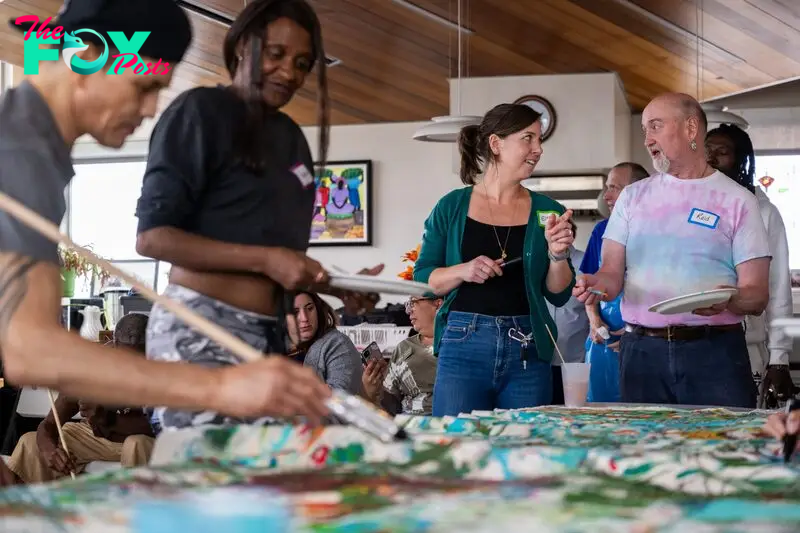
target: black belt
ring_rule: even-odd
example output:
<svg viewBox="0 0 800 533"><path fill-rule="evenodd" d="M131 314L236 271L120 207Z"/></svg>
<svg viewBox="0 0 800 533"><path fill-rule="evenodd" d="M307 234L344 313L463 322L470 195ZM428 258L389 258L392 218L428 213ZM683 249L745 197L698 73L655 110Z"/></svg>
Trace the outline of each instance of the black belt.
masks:
<svg viewBox="0 0 800 533"><path fill-rule="evenodd" d="M742 323L737 324L711 326L713 325L695 326L678 325L659 328L652 328L636 325L630 325L626 326L626 332L649 337L654 337L678 341L686 341L697 340L714 336L724 333L743 330Z"/></svg>

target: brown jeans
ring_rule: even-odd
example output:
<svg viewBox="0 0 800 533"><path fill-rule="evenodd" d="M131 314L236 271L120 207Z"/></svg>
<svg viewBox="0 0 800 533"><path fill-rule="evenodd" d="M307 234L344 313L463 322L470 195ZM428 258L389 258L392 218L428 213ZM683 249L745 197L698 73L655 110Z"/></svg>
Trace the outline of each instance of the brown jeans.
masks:
<svg viewBox="0 0 800 533"><path fill-rule="evenodd" d="M96 436L87 422L68 422L62 429L69 452L74 456L78 473L82 472L87 464L94 461L120 462L123 467L143 466L148 463L155 441L152 437L141 435L128 436L123 443L116 443ZM54 480L64 476L60 473L53 471L45 464L40 455L35 432L29 432L21 437L8 462L8 467L26 483L38 483Z"/></svg>

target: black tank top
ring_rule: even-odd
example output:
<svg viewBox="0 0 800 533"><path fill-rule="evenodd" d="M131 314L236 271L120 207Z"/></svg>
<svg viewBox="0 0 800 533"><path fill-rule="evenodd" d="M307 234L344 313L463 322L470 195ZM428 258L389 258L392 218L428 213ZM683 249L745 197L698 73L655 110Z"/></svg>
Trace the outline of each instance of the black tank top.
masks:
<svg viewBox="0 0 800 533"><path fill-rule="evenodd" d="M462 283L450 310L494 316L526 316L530 314L530 310L526 291L523 264L519 262L504 268L504 275L491 278L482 284L474 283ZM482 223L467 217L461 246L462 260L467 262L481 255L496 259L502 255L498 242L505 244L507 234L506 261L522 256L527 225L511 226L494 226Z"/></svg>

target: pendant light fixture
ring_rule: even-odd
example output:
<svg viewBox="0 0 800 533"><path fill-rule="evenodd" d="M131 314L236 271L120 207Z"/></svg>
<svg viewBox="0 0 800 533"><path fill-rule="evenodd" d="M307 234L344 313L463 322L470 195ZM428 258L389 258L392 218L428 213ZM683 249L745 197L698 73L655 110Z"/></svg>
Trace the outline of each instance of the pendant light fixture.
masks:
<svg viewBox="0 0 800 533"><path fill-rule="evenodd" d="M466 126L480 124L482 117L476 116L461 116L462 47L462 34L463 30L461 16L461 4L462 0L458 0L458 12L457 16L458 34L458 73L456 93L457 109L458 115L454 116L453 115L433 117L429 123L423 126L414 133L413 137L415 140L427 142L448 142L453 143L457 142L461 129Z"/></svg>
<svg viewBox="0 0 800 533"><path fill-rule="evenodd" d="M744 130L749 129L749 123L742 117L728 111L721 106L709 103L701 105L706 115L708 130L715 128L723 124L730 124L735 125ZM697 73L696 82L697 86L696 91L696 99L702 102L702 95L701 74L703 70L702 63L703 59L704 39L700 39L704 31L704 4L703 0L699 0L696 4L696 26L695 30L696 48L696 65Z"/></svg>
<svg viewBox="0 0 800 533"><path fill-rule="evenodd" d="M744 130L749 129L749 124L746 119L736 114L730 112L725 108L711 104L701 104L701 106L705 112L708 124L708 130L712 129L722 124L730 124L735 125Z"/></svg>

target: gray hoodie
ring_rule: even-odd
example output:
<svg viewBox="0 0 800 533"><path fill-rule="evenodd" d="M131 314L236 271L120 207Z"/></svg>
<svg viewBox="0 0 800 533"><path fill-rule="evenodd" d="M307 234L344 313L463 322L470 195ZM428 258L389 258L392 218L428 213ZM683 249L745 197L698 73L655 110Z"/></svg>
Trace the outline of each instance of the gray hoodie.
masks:
<svg viewBox="0 0 800 533"><path fill-rule="evenodd" d="M360 353L350 339L343 333L335 329L331 329L311 345L306 354L303 364L312 368L318 376L332 388L343 390L353 394L359 394L362 387L362 379L363 367Z"/></svg>

